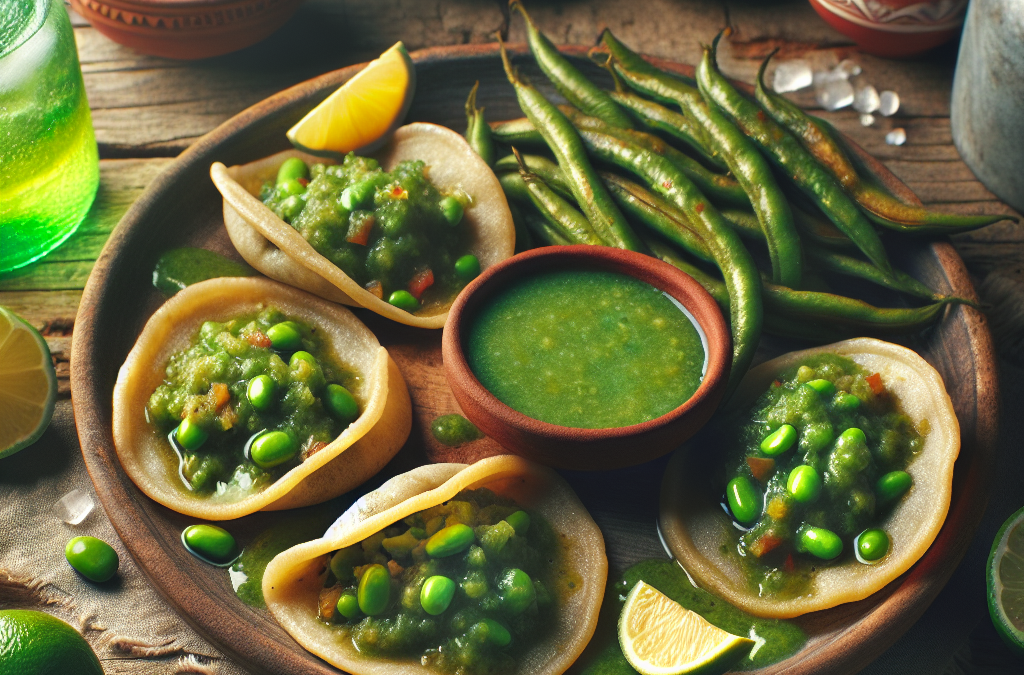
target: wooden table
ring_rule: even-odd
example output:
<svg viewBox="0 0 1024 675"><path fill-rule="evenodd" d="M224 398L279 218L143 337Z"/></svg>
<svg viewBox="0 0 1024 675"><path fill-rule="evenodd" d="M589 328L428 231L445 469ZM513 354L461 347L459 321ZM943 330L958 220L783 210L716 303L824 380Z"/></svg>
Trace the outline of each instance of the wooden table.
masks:
<svg viewBox="0 0 1024 675"><path fill-rule="evenodd" d="M440 0L430 3L405 0L308 0L288 24L264 42L235 54L197 62L182 62L143 56L106 39L77 16L72 16L101 159L101 181L96 203L78 232L67 243L43 261L0 278L0 303L19 313L42 331L56 360L61 396L67 398L70 344L82 289L107 237L134 199L187 145L233 115L275 92L328 70L374 58L400 38L410 50L433 46L487 41L502 24L502 1ZM927 203L961 213L1014 212L999 201L973 176L951 143L949 100L956 54L955 43L914 61L888 61L864 55L816 16L804 0L721 2L714 0L654 0L643 3L622 3L614 0L534 2L528 8L543 31L558 42L591 44L606 25L627 43L653 55L692 64L700 58L699 41L708 42L724 24L735 28L731 44L720 49L723 69L731 76L751 82L762 57L779 47L777 59L804 58L822 69L850 57L864 68L858 81L899 92L902 104L897 115L864 128L851 108L823 115L886 164ZM994 305L993 327L1007 376L1019 377L1024 329L1024 228L1004 222L957 238L954 243L979 285L983 301ZM906 129L907 143L900 147L885 145L884 132L899 125ZM801 105L816 108L810 89L793 96ZM523 41L522 22L512 23L511 41Z"/></svg>

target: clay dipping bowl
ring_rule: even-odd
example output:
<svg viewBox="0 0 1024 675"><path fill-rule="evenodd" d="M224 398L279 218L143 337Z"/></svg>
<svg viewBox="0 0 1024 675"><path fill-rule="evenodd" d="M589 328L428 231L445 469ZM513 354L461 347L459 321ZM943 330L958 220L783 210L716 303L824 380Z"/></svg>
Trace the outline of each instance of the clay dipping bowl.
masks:
<svg viewBox="0 0 1024 675"><path fill-rule="evenodd" d="M442 351L446 378L466 417L509 451L556 468L578 470L607 470L640 464L666 454L699 430L713 414L723 396L731 360L731 338L724 319L712 297L689 275L657 259L633 252L607 247L579 245L543 247L514 256L486 270L463 290L452 306L443 332ZM706 339L706 369L702 382L692 397L675 409L657 418L631 426L597 429L566 427L533 419L503 403L482 385L470 368L464 348L476 313L499 291L520 280L541 273L572 268L604 270L628 275L647 283L670 295L688 310Z"/></svg>

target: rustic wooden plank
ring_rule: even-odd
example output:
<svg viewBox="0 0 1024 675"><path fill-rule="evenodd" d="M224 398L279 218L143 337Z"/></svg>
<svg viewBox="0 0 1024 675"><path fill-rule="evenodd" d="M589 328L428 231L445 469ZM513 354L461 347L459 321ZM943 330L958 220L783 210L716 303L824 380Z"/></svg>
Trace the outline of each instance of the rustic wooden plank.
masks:
<svg viewBox="0 0 1024 675"><path fill-rule="evenodd" d="M995 197L978 181L952 182L944 180L936 181L925 180L919 181L903 180L925 204L941 201L946 202L972 202L982 200L990 200Z"/></svg>

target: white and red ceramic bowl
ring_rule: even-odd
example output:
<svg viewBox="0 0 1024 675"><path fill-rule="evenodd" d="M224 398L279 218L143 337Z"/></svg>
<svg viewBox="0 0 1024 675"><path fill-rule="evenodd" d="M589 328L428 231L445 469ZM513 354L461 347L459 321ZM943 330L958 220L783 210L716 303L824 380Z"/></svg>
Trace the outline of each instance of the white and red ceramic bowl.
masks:
<svg viewBox="0 0 1024 675"><path fill-rule="evenodd" d="M921 53L948 41L960 32L969 0L808 0L816 12L835 29L854 40L864 52L885 57L907 57Z"/></svg>

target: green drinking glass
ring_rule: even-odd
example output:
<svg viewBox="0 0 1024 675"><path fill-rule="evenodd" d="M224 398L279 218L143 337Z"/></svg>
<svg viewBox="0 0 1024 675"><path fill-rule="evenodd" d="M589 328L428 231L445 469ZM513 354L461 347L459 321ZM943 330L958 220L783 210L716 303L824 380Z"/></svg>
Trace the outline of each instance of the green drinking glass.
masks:
<svg viewBox="0 0 1024 675"><path fill-rule="evenodd" d="M98 153L71 24L62 0L0 0L0 273L15 269L41 258L66 240L78 227L94 201L99 180Z"/></svg>

